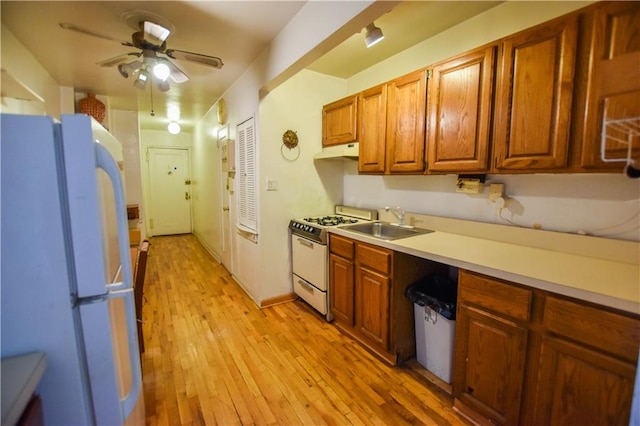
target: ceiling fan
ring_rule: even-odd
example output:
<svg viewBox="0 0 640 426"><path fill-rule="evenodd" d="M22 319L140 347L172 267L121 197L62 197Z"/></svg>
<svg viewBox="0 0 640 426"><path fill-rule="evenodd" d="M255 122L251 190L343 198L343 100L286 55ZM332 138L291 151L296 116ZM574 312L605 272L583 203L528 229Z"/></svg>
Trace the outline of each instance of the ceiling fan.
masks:
<svg viewBox="0 0 640 426"><path fill-rule="evenodd" d="M158 86L161 91L167 91L169 87L168 81L169 77L174 83L182 83L188 81L189 77L176 65L169 59L184 60L220 69L224 64L219 57L212 56L175 49L167 49L166 40L172 31L168 28L149 20L140 20L138 24L139 30L132 34L131 42L125 41L84 28L71 23L64 22L59 25L65 29L100 38L117 42L124 46L136 48L140 51L126 53L100 61L96 64L103 67L110 67L117 66L121 75L125 78L136 75L134 85L140 89L144 89L150 76L149 71L153 72L157 79Z"/></svg>

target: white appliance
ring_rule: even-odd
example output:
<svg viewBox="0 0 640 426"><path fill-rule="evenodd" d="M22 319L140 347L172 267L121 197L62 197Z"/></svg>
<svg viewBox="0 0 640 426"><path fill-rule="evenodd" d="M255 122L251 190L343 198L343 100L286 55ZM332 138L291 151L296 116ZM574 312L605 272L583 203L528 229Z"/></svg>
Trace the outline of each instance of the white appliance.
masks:
<svg viewBox="0 0 640 426"><path fill-rule="evenodd" d="M1 114L0 118L1 144L1 356L8 357L33 352L46 352L47 368L36 391L42 399L45 425L103 425L144 424L144 404L141 395L142 381L138 348L125 202L122 175L122 148L118 141L90 117L83 115L64 115L59 123L50 117Z"/></svg>
<svg viewBox="0 0 640 426"><path fill-rule="evenodd" d="M294 219L288 224L291 231L291 240L292 274L294 292L302 299L325 317L327 321L333 321L333 316L329 304L329 257L327 247L327 231L329 227L356 223L362 220L370 221L377 219L377 211L345 206L335 206L335 214Z"/></svg>

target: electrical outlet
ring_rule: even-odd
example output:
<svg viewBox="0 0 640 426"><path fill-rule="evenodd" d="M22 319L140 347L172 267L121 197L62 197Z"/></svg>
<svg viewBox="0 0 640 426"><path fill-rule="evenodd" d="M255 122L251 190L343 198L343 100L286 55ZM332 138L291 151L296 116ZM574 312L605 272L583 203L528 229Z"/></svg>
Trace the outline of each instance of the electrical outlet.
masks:
<svg viewBox="0 0 640 426"><path fill-rule="evenodd" d="M467 178L459 178L457 181L457 185L456 192L471 194L477 194L481 192L481 185L479 179Z"/></svg>
<svg viewBox="0 0 640 426"><path fill-rule="evenodd" d="M497 184L491 184L489 188L489 200L493 202L494 202L500 198L503 198L504 194L504 184L500 183L495 183Z"/></svg>

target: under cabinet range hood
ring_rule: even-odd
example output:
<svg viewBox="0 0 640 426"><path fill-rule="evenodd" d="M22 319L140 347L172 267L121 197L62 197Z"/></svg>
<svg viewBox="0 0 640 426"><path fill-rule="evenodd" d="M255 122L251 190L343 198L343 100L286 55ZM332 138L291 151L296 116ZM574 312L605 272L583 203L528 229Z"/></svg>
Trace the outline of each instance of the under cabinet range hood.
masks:
<svg viewBox="0 0 640 426"><path fill-rule="evenodd" d="M331 159L348 159L357 160L359 153L359 145L358 141L353 143L325 147L318 153L314 155L314 160Z"/></svg>

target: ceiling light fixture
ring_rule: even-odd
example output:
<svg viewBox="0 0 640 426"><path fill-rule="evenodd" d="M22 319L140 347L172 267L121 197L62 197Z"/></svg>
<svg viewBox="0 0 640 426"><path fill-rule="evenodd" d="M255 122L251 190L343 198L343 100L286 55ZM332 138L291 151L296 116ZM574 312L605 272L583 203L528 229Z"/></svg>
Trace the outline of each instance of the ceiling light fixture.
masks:
<svg viewBox="0 0 640 426"><path fill-rule="evenodd" d="M366 29L365 42L367 48L371 47L379 42L385 38L380 28L376 27L374 23L370 23L372 24L367 25Z"/></svg>
<svg viewBox="0 0 640 426"><path fill-rule="evenodd" d="M141 90L145 90L149 79L149 72L144 69L140 70L137 78L134 84L135 87Z"/></svg>
<svg viewBox="0 0 640 426"><path fill-rule="evenodd" d="M154 76L161 80L162 81L166 81L170 74L170 69L169 67L166 63L160 62L155 65L154 64L153 70Z"/></svg>
<svg viewBox="0 0 640 426"><path fill-rule="evenodd" d="M118 69L120 73L124 78L128 78L128 77L133 75L141 69L143 65L141 61L136 60L129 63L122 64L118 65Z"/></svg>
<svg viewBox="0 0 640 426"><path fill-rule="evenodd" d="M158 80L157 82L157 86L160 91L163 92L167 92L170 88L169 82L165 80Z"/></svg>
<svg viewBox="0 0 640 426"><path fill-rule="evenodd" d="M173 121L168 123L167 129L169 133L174 135L180 133L181 128L178 122Z"/></svg>

